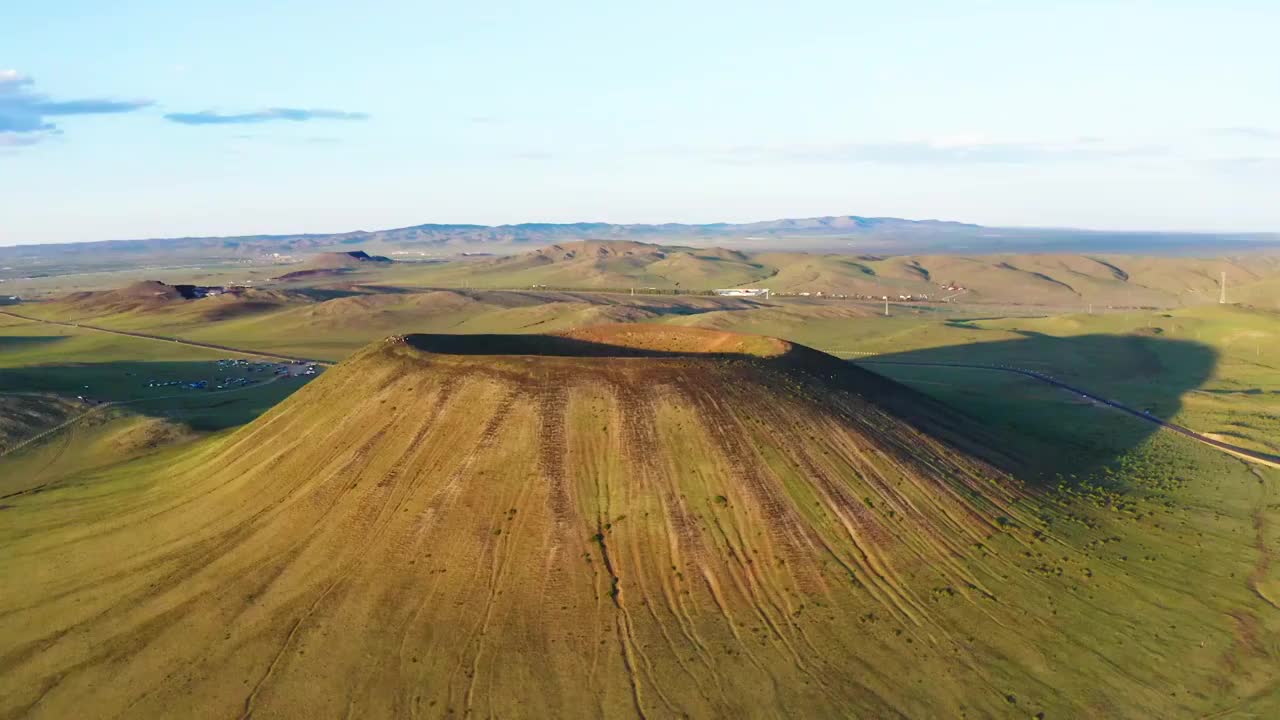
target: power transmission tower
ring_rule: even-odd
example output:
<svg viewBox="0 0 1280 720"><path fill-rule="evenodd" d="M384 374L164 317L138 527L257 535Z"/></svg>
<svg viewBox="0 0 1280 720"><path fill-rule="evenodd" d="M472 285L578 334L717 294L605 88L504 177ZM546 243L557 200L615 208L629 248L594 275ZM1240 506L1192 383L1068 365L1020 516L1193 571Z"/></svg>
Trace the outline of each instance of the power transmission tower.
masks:
<svg viewBox="0 0 1280 720"><path fill-rule="evenodd" d="M889 315L889 303L886 299L885 303L885 307L884 314L887 318Z"/></svg>
<svg viewBox="0 0 1280 720"><path fill-rule="evenodd" d="M1220 295L1219 304L1226 304L1226 275L1225 271L1221 272Z"/></svg>

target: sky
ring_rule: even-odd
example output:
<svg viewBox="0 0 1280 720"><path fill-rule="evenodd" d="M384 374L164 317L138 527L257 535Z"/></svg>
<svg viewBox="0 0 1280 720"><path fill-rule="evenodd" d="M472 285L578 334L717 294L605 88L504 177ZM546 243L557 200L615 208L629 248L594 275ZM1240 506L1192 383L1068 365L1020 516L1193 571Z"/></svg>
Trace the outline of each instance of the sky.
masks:
<svg viewBox="0 0 1280 720"><path fill-rule="evenodd" d="M484 2L417 0L223 0L211 2L60 0L9 0L0 7L0 245L130 238L369 230L436 222L717 222L848 214L958 220L992 225L1223 231L1280 231L1280 1L1013 1L703 0Z"/></svg>

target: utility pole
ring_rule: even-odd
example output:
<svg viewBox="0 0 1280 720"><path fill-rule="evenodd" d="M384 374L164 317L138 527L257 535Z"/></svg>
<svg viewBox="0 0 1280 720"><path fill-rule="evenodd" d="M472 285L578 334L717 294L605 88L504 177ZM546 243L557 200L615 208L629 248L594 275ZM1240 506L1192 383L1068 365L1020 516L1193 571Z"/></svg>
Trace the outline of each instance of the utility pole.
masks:
<svg viewBox="0 0 1280 720"><path fill-rule="evenodd" d="M890 315L889 310L889 304L887 299L885 302L885 307L884 314L887 318Z"/></svg>
<svg viewBox="0 0 1280 720"><path fill-rule="evenodd" d="M1219 304L1226 304L1226 274L1224 270L1221 274L1220 291L1220 295Z"/></svg>
<svg viewBox="0 0 1280 720"><path fill-rule="evenodd" d="M1093 306L1091 302L1088 307L1088 314L1091 315L1093 314Z"/></svg>

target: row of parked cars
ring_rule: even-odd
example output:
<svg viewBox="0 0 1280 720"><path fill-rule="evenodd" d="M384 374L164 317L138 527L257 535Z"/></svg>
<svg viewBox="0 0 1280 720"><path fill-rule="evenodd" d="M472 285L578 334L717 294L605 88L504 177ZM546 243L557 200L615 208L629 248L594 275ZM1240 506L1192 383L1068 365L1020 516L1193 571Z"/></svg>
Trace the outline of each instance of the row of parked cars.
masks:
<svg viewBox="0 0 1280 720"><path fill-rule="evenodd" d="M319 370L314 362L295 360L280 363L239 359L220 359L215 362L216 367L221 371L238 370L248 373L269 373L282 377L297 375L314 376ZM146 387L151 388L178 387L183 389L202 390L208 389L221 390L247 386L260 381L244 375L228 375L209 380L163 380L151 379L146 382ZM296 366L303 366L299 370Z"/></svg>

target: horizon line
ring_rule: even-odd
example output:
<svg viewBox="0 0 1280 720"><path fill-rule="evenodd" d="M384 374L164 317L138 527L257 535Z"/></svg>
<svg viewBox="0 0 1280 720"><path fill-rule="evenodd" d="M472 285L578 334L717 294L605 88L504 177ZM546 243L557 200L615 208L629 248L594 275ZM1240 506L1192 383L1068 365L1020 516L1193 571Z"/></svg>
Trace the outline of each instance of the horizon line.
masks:
<svg viewBox="0 0 1280 720"><path fill-rule="evenodd" d="M876 221L896 221L917 224L959 225L977 229L1014 231L1073 232L1096 234L1127 235L1157 234L1174 236L1239 237L1275 236L1280 242L1280 230L1234 230L1230 231L1208 230L1141 229L1123 230L1093 227L1046 225L985 225L968 221L931 218L916 219L893 216L844 214L773 218L764 220L695 222L618 222L598 220L584 220L564 222L546 221L528 221L494 224L462 222L429 222L369 230L361 229L309 232L274 232L231 234L199 234L38 242L0 243L0 248L35 247L105 243L156 242L190 240L258 238L274 239L335 236L391 232L431 226L482 229L517 228L527 226L560 226L601 225L619 227L644 227L681 226L693 228L704 228L718 226L738 226L795 221L853 218Z"/></svg>

